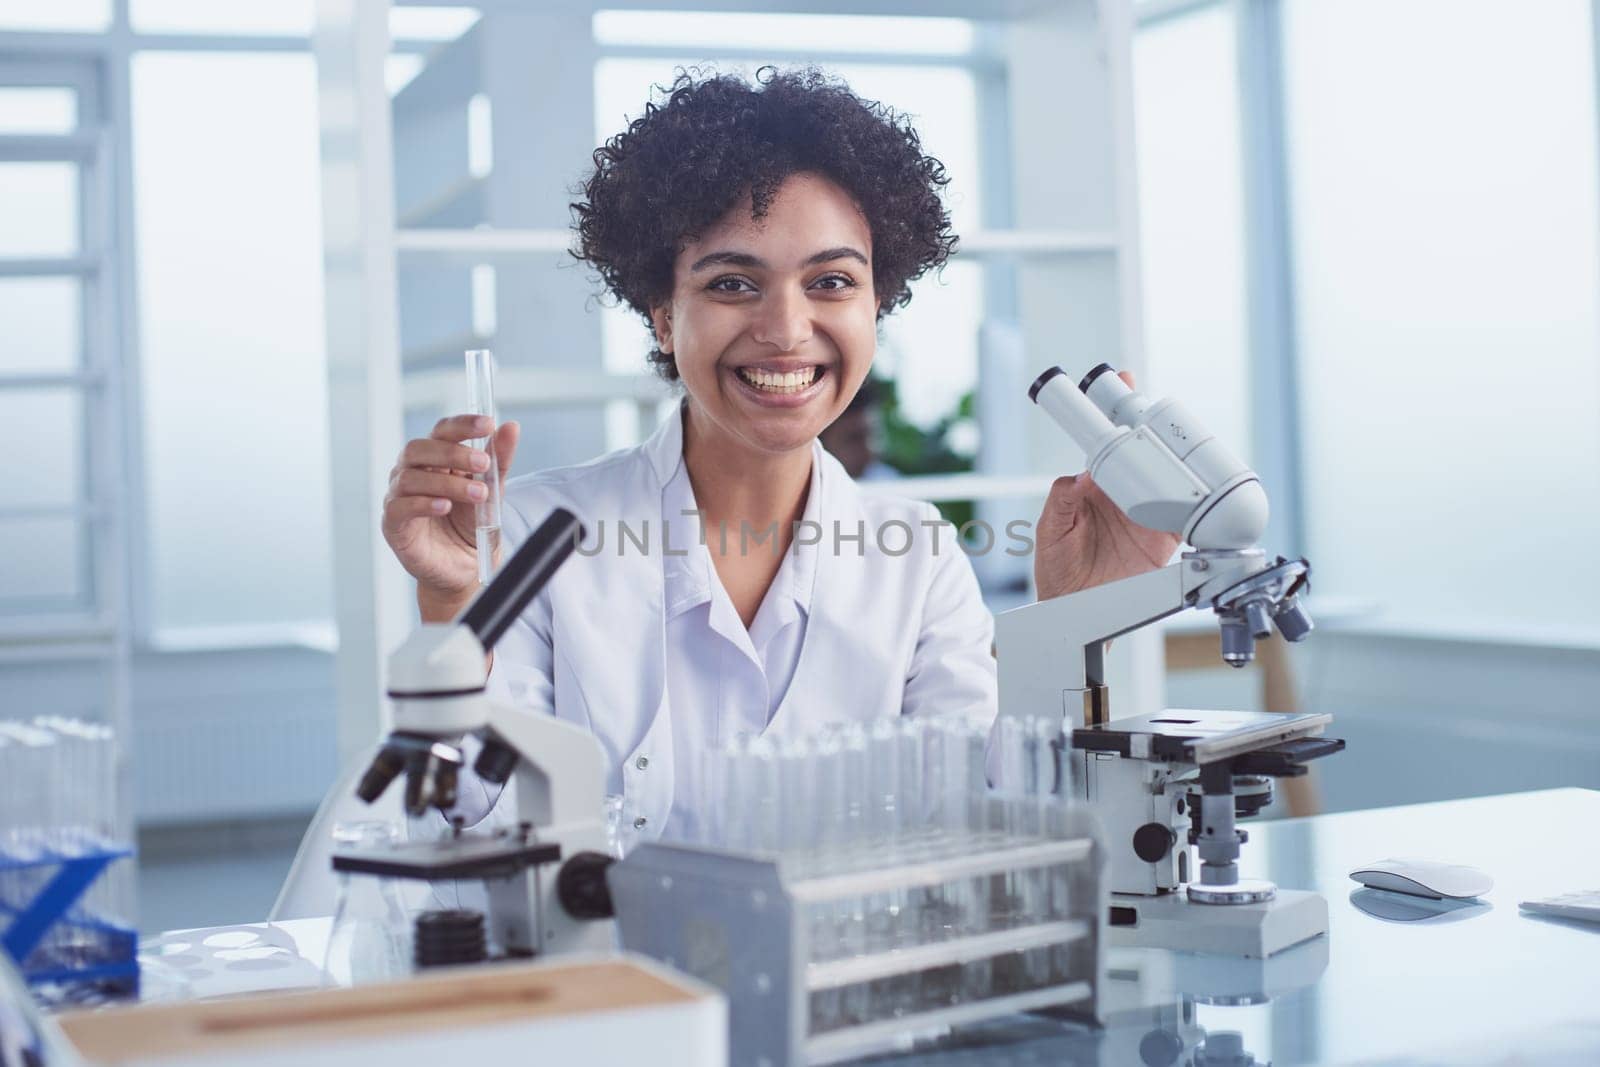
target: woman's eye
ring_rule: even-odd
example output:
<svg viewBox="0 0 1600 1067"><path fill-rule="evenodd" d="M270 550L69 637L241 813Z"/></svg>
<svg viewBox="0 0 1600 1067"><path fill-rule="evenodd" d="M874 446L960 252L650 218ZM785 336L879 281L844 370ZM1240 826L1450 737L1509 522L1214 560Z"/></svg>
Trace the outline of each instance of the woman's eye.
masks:
<svg viewBox="0 0 1600 1067"><path fill-rule="evenodd" d="M708 289L718 292L734 293L754 291L754 287L746 279L735 276L725 276L714 280L708 285Z"/></svg>
<svg viewBox="0 0 1600 1067"><path fill-rule="evenodd" d="M813 283L813 287L828 291L836 291L854 287L855 283L850 277L840 274L831 274L818 279Z"/></svg>

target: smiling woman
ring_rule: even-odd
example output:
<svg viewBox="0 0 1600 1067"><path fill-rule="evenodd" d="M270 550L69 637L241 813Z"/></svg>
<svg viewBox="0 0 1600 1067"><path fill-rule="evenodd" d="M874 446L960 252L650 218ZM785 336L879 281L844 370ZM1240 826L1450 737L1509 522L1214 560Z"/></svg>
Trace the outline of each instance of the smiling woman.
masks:
<svg viewBox="0 0 1600 1067"><path fill-rule="evenodd" d="M781 73L767 66L756 73L756 85L728 75L700 79L681 72L660 101L594 152L595 170L583 188L585 199L573 206L578 219L579 256L594 266L610 292L647 319L674 288L674 271L684 238L701 235L740 205L751 221L764 219L779 188L792 174L807 173L824 177L845 193L869 229L874 243L870 266L878 318L910 301L910 282L945 262L956 245L941 192L948 181L942 162L922 152L920 136L908 121L892 109L857 97L848 87L814 70ZM678 377L671 358L659 349L650 356L667 378Z"/></svg>
<svg viewBox="0 0 1600 1067"><path fill-rule="evenodd" d="M816 71L781 73L766 67L755 78L679 76L658 103L597 149L576 212L579 258L591 264L608 291L649 323L655 343L650 362L684 392L679 410L645 443L575 467L541 471L506 484L502 550L512 549L556 506L580 515L593 537L561 570L496 647L486 685L504 703L577 722L595 734L607 758L610 785L635 832L696 831L693 813L705 811L702 754L739 735L796 738L831 723L862 723L899 715L962 716L988 725L997 711L992 622L967 559L930 504L861 492L817 436L847 408L874 362L879 320L910 300L910 282L946 261L955 244L942 194L947 178L907 120ZM441 421L429 438L410 442L393 473L384 534L417 583L423 619L452 619L477 590L472 473L484 458L462 445L490 428L462 415ZM1128 523L1077 521L1111 505L1091 485L1063 480L1040 527L1041 557L1066 554L1083 574L1086 561L1165 556L1098 550L1093 531L1126 531ZM462 784L459 815L473 822L495 804L492 790L470 780ZM495 436L501 471L509 470L520 431L506 423Z"/></svg>

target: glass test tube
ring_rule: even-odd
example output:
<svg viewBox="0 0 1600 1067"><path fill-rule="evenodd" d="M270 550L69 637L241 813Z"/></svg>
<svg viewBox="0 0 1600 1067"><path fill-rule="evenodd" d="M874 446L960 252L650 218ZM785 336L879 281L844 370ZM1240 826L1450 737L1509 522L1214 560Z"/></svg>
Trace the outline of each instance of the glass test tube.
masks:
<svg viewBox="0 0 1600 1067"><path fill-rule="evenodd" d="M494 571L501 530L501 489L497 454L494 447L495 432L499 426L494 397L494 361L491 350L466 350L465 359L467 382L467 414L485 416L491 420L490 434L486 437L469 441L468 446L484 450L489 458L489 465L484 474L474 476L486 489L485 497L475 505L475 531L480 585L487 585Z"/></svg>

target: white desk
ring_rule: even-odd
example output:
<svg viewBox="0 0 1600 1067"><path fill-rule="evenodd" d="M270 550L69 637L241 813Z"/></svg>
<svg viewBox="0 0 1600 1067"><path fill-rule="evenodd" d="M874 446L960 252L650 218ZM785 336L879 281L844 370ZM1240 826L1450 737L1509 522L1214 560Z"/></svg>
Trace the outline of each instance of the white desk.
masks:
<svg viewBox="0 0 1600 1067"><path fill-rule="evenodd" d="M1600 792L1566 789L1243 825L1252 835L1241 859L1244 875L1269 877L1285 888L1316 888L1330 901L1330 935L1260 964L1152 951L1114 952L1109 985L1118 1004L1105 1031L1034 1020L989 1028L897 1060L931 1064L1033 1064L1160 1065L1217 1062L1193 1058L1197 1043L1232 1031L1255 1061L1283 1067L1311 1063L1500 1063L1600 1064L1600 927L1520 915L1517 901L1600 885ZM1351 895L1367 893L1346 877L1352 867L1375 859L1408 855L1465 863L1484 869L1496 880L1485 907L1412 922L1385 921L1357 908ZM282 923L305 956L318 958L327 920ZM1241 1003L1261 982L1275 994L1262 1003Z"/></svg>
<svg viewBox="0 0 1600 1067"><path fill-rule="evenodd" d="M1088 1033L1065 1027L1015 1026L979 1048L935 1050L900 1058L903 1063L1101 1065L1230 1064L1538 1064L1542 1067L1600 1063L1600 926L1520 915L1517 901L1600 885L1600 791L1564 789L1242 825L1251 832L1241 860L1244 875L1269 877L1284 887L1318 889L1330 904L1330 935L1274 957L1266 978L1281 990L1267 1002L1247 1005L1216 1003L1218 990L1243 989L1250 977L1247 963L1151 951L1113 953L1110 983L1143 1008L1126 1005L1105 1031ZM1350 868L1388 856L1413 856L1465 863L1489 872L1496 883L1483 908L1412 922L1385 921L1356 908L1352 894L1373 894L1347 879ZM1234 1032L1253 1059L1201 1059L1192 1051L1204 1033ZM1296 968L1314 975L1325 956L1327 966L1313 984L1294 990Z"/></svg>

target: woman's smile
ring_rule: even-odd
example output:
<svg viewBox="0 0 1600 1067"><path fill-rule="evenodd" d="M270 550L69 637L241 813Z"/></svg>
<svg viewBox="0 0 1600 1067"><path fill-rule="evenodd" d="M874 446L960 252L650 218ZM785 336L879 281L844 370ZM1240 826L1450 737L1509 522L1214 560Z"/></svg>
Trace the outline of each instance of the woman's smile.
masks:
<svg viewBox="0 0 1600 1067"><path fill-rule="evenodd" d="M735 366L732 372L742 394L755 403L768 407L783 408L801 407L822 397L832 383L827 381L829 368L820 364L800 362L791 360L775 361L770 360Z"/></svg>
<svg viewBox="0 0 1600 1067"><path fill-rule="evenodd" d="M754 218L749 195L678 250L674 294L653 313L661 350L670 354L690 400L691 441L715 441L718 463L727 463L734 452L751 459L788 455L808 465L812 441L845 407L869 369L876 346L877 301L873 284L871 229L858 204L834 181L808 171L789 175L773 193L763 216Z"/></svg>

